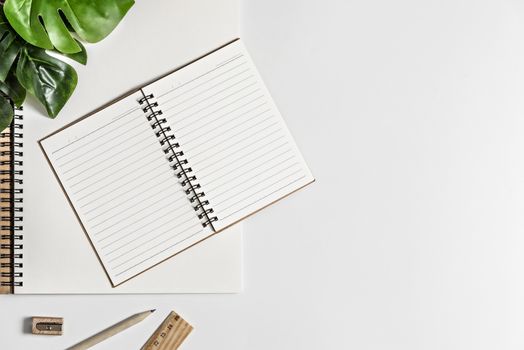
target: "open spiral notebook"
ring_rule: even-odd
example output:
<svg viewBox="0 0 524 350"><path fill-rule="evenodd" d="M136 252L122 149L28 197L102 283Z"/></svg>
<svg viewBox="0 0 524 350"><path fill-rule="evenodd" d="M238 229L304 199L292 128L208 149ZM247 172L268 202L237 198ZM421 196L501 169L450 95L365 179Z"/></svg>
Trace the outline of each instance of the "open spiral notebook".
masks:
<svg viewBox="0 0 524 350"><path fill-rule="evenodd" d="M217 233L274 202L314 181L312 176L242 42L235 40L91 115L76 122L39 141L113 286L117 286L212 235Z"/></svg>

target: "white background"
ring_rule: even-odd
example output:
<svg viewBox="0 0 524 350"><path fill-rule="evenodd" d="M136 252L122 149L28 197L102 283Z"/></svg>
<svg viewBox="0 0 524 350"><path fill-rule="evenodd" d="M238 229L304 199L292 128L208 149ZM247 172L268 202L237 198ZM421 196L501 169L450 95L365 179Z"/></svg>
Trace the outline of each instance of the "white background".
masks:
<svg viewBox="0 0 524 350"><path fill-rule="evenodd" d="M246 221L245 227L245 292L235 295L96 296L0 297L0 338L9 345L24 340L25 348L12 345L9 349L56 349L57 340L21 334L23 318L37 314L66 316L67 327L66 344L73 344L81 334L120 320L133 312L155 307L160 310L148 320L96 349L137 349L172 307L197 328L184 345L183 349L462 349L521 349L524 345L524 108L524 6L521 1L449 0L350 1L244 0L243 38L318 182Z"/></svg>

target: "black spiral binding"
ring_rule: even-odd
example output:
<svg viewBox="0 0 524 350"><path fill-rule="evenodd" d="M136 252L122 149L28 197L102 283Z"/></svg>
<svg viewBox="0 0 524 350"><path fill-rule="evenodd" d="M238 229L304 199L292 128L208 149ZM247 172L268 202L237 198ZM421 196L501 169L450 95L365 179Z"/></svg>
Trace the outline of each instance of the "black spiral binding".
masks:
<svg viewBox="0 0 524 350"><path fill-rule="evenodd" d="M1 142L0 143L0 156L9 156L9 160L0 161L1 166L9 166L9 170L0 170L0 184L9 184L8 188L1 188L0 191L3 195L0 201L0 219L2 223L0 229L4 232L9 232L9 234L2 234L0 238L4 241L9 242L0 245L0 249L9 251L9 253L4 253L0 254L0 267L4 270L9 269L9 273L5 271L0 274L4 279L0 284L0 286L15 288L23 286L22 258L23 240L23 218L22 214L23 210L22 206L23 200L22 196L23 192L22 186L23 182L22 178L23 172L21 168L23 165L22 137L23 123L22 108L15 108L15 114L14 119L9 128L0 133Z"/></svg>
<svg viewBox="0 0 524 350"><path fill-rule="evenodd" d="M169 126L165 125L167 123L166 119L161 117L163 113L158 107L158 103L154 99L154 95L150 94L146 95L142 90L143 97L138 100L139 104L143 106L142 109L146 114L148 120L157 137L171 167L174 171L198 217L202 222L203 228L210 226L214 231L213 222L218 221L218 217L209 215L215 213L213 209L209 207L210 203L205 198L205 193L200 190L201 186L197 181L197 177L193 174L193 170L188 164L188 160L184 157L184 153L181 149L180 144L176 141L176 137Z"/></svg>

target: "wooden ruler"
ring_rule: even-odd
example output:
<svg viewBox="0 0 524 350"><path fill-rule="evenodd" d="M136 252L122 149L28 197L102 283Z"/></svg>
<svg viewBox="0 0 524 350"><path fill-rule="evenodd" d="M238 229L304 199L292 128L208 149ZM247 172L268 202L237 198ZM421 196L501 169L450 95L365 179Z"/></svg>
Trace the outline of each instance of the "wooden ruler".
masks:
<svg viewBox="0 0 524 350"><path fill-rule="evenodd" d="M176 350L190 333L194 328L180 316L176 312L172 311L140 350Z"/></svg>

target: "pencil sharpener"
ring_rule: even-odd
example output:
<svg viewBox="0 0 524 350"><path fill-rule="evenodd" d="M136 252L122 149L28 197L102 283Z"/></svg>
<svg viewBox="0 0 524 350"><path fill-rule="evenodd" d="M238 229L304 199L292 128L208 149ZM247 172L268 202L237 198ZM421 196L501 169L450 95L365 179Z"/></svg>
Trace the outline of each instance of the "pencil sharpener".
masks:
<svg viewBox="0 0 524 350"><path fill-rule="evenodd" d="M63 335L63 318L51 317L32 317L32 333L39 335Z"/></svg>

